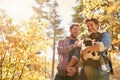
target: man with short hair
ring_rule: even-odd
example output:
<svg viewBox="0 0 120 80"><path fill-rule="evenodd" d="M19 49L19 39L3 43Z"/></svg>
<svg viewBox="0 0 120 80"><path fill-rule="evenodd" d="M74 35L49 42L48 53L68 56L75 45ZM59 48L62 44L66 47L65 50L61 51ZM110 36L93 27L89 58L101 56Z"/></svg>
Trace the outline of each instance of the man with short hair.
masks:
<svg viewBox="0 0 120 80"><path fill-rule="evenodd" d="M76 47L77 49L78 45L78 41L77 37L79 32L80 26L77 24L72 24L70 27L70 36L65 38L66 39L63 39L59 40L57 50L58 50L58 54L59 56L57 68L58 72L55 77L55 80L77 80L78 74L77 76L77 72L75 75L71 75L74 74L76 72L74 68L67 69L68 64L70 61L74 53Z"/></svg>
<svg viewBox="0 0 120 80"><path fill-rule="evenodd" d="M73 57L69 63L69 65L68 63L69 67L74 65L74 64L78 62L78 60L80 57L81 55L82 57L82 58L87 56L85 55L91 54L88 52L99 52L99 55L103 57L105 62L104 66L106 67L102 68L103 65L100 65L100 61L99 60L101 59L96 60L89 58L90 59L82 62L83 66L83 68L82 68L80 76L81 76L80 80L109 80L110 74L110 72L113 73L112 70L111 62L110 61L107 57L107 54L106 49L107 51L110 47L111 43L111 38L109 32L106 31L106 32L101 33L102 35L100 39L100 42L85 48L80 51L76 49L75 53L74 53ZM98 29L99 29L99 24L97 19L93 18L89 19L86 19L85 22L87 26L87 29L89 33L100 33Z"/></svg>

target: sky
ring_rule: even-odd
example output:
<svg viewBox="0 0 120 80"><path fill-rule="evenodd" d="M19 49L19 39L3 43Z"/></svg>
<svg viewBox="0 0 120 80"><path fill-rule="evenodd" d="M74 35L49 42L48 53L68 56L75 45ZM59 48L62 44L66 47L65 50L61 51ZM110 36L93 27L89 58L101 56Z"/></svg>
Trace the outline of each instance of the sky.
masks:
<svg viewBox="0 0 120 80"><path fill-rule="evenodd" d="M34 3L33 0L0 0L1 4L0 2L0 7L4 8L9 15L13 18L13 23L18 24L20 24L18 23L22 20L28 20L34 13L31 7Z"/></svg>
<svg viewBox="0 0 120 80"><path fill-rule="evenodd" d="M22 20L26 20L30 18L34 13L32 8L31 7L32 5L36 5L35 4L34 0L0 0L0 7L4 8L7 12L13 19L13 23L16 24L20 24L18 23ZM66 34L69 34L69 28L68 30L70 23L71 25L71 19L72 21L71 14L73 13L72 6L74 5L75 1L76 0L57 0L58 4L59 4L58 11L58 12L61 17L61 21L62 20L60 27L61 26L65 27Z"/></svg>
<svg viewBox="0 0 120 80"><path fill-rule="evenodd" d="M19 24L21 20L28 20L34 13L32 8L31 7L32 5L36 5L34 1L35 0L0 0L0 8L4 8L7 12L13 19L13 23L15 24ZM73 12L72 7L73 5L74 7L75 1L76 0L57 0L58 4L59 2L58 12L60 16L62 21L60 25L61 26L63 26L65 30L67 36L68 34L69 36L69 27L71 23L72 19L71 16ZM50 58L52 58L52 54L51 57L49 55L49 59ZM49 50L50 52L50 49Z"/></svg>
<svg viewBox="0 0 120 80"><path fill-rule="evenodd" d="M59 6L58 10L62 20L61 25L62 26L64 26L66 31L66 34L69 35L69 27L71 23L72 19L71 14L72 16L73 11L72 8L75 4L75 1L77 0L57 0L59 4Z"/></svg>
<svg viewBox="0 0 120 80"><path fill-rule="evenodd" d="M69 27L71 23L72 17L71 16L73 12L72 7L73 5L74 7L74 4L75 0L57 0L58 4L59 2L58 12L61 17L62 22L61 22L60 26L63 26L68 37L69 33ZM53 53L51 49L51 47L49 47L47 53L50 54L48 53ZM47 56L48 61L50 58L51 60L53 55L51 55ZM58 59L58 55L55 55L55 59L57 60ZM68 4L68 2L69 2L69 3ZM57 52L57 51L56 50L56 52Z"/></svg>

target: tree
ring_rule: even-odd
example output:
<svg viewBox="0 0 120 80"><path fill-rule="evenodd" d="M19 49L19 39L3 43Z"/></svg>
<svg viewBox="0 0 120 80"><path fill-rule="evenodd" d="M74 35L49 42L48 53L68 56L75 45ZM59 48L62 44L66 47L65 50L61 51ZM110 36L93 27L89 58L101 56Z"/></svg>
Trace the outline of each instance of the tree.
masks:
<svg viewBox="0 0 120 80"><path fill-rule="evenodd" d="M0 80L36 80L46 80L46 65L48 69L50 67L50 63L45 61L45 57L47 56L42 56L36 55L36 52L42 51L46 52L46 50L47 46L51 45L51 41L47 38L45 37L45 33L43 29L46 27L43 25L39 25L39 21L35 20L30 20L29 22L25 22L25 20L22 25L13 25L12 22L12 18L9 17L4 10L0 10L0 30L0 75ZM41 24L45 24L43 23L41 22Z"/></svg>
<svg viewBox="0 0 120 80"><path fill-rule="evenodd" d="M47 28L46 36L50 37L48 38L53 38L54 30L53 32L53 27L56 26L56 36L57 34L56 38L57 40L62 37L64 36L62 35L61 37L60 34L63 33L63 28L60 28L59 26L61 19L60 21L60 16L59 16L57 11L58 3L56 1L48 0L36 0L36 4L37 2L38 6L33 6L33 10L35 11L37 15L37 20L38 18L41 22L42 21L46 22Z"/></svg>
<svg viewBox="0 0 120 80"><path fill-rule="evenodd" d="M80 0L78 5L73 8L75 12L73 15L73 22L80 22L81 28L82 26L82 31L80 32L84 32L80 34L80 38L82 34L85 33L86 33L84 28L85 24L83 23L84 21L84 19L89 18L97 18L100 23L99 25L101 32L107 31L110 32L112 40L111 49L110 48L109 53L111 57L112 58L114 59L113 64L113 66L114 70L118 68L119 68L119 66L117 67L114 66L118 65L114 62L116 58L115 58L114 54L119 54L120 48L120 5L119 7L120 3L120 0ZM117 75L119 76L120 74L117 74L117 72L115 72L116 77Z"/></svg>
<svg viewBox="0 0 120 80"><path fill-rule="evenodd" d="M54 45L56 45L56 41L62 36L59 35L63 33L63 29L58 27L60 23L60 21L61 21L57 11L58 3L56 1L52 1L52 0L51 1L49 0L45 1L47 0L40 1L36 0L36 1L39 5L39 7L38 8L34 7L33 7L36 11L40 17L39 16L39 20L43 20L44 19L47 23L48 27L47 31L48 31L46 35L48 37L51 39L53 39L53 46L52 44L53 49L53 53L52 66L52 75L51 76L52 80L53 80L54 75L54 71L55 57L55 50L56 46Z"/></svg>
<svg viewBox="0 0 120 80"><path fill-rule="evenodd" d="M106 31L106 30L111 32L111 35L113 40L112 45L117 46L119 46L120 44L119 45L120 36L119 38L120 32L119 34L120 24L120 7L118 6L120 3L120 1L118 0L94 0L96 1L90 0L80 0L78 5L74 7L75 13L73 15L73 21L76 22L81 22L79 23L83 26L82 27L84 26L83 22L85 18L97 18L100 23L100 27L101 31ZM84 27L82 30L84 31Z"/></svg>

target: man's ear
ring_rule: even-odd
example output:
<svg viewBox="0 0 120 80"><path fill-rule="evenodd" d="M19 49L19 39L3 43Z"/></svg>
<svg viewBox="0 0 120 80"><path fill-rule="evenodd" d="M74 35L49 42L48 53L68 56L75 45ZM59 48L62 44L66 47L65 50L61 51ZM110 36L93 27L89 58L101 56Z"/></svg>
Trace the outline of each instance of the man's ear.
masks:
<svg viewBox="0 0 120 80"><path fill-rule="evenodd" d="M70 34L71 33L71 29L69 29Z"/></svg>
<svg viewBox="0 0 120 80"><path fill-rule="evenodd" d="M99 25L95 25L97 26L97 30L99 30Z"/></svg>

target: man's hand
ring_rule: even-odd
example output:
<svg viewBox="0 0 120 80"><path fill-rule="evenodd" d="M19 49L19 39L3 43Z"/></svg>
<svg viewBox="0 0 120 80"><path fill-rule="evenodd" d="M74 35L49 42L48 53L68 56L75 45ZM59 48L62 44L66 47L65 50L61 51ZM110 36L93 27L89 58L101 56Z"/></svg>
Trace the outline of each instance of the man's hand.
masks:
<svg viewBox="0 0 120 80"><path fill-rule="evenodd" d="M80 40L78 43L78 47L82 47L83 41L84 40Z"/></svg>
<svg viewBox="0 0 120 80"><path fill-rule="evenodd" d="M74 48L78 47L79 41L76 41L73 46Z"/></svg>
<svg viewBox="0 0 120 80"><path fill-rule="evenodd" d="M67 67L67 75L70 76L74 76L74 75L77 71L75 67Z"/></svg>

